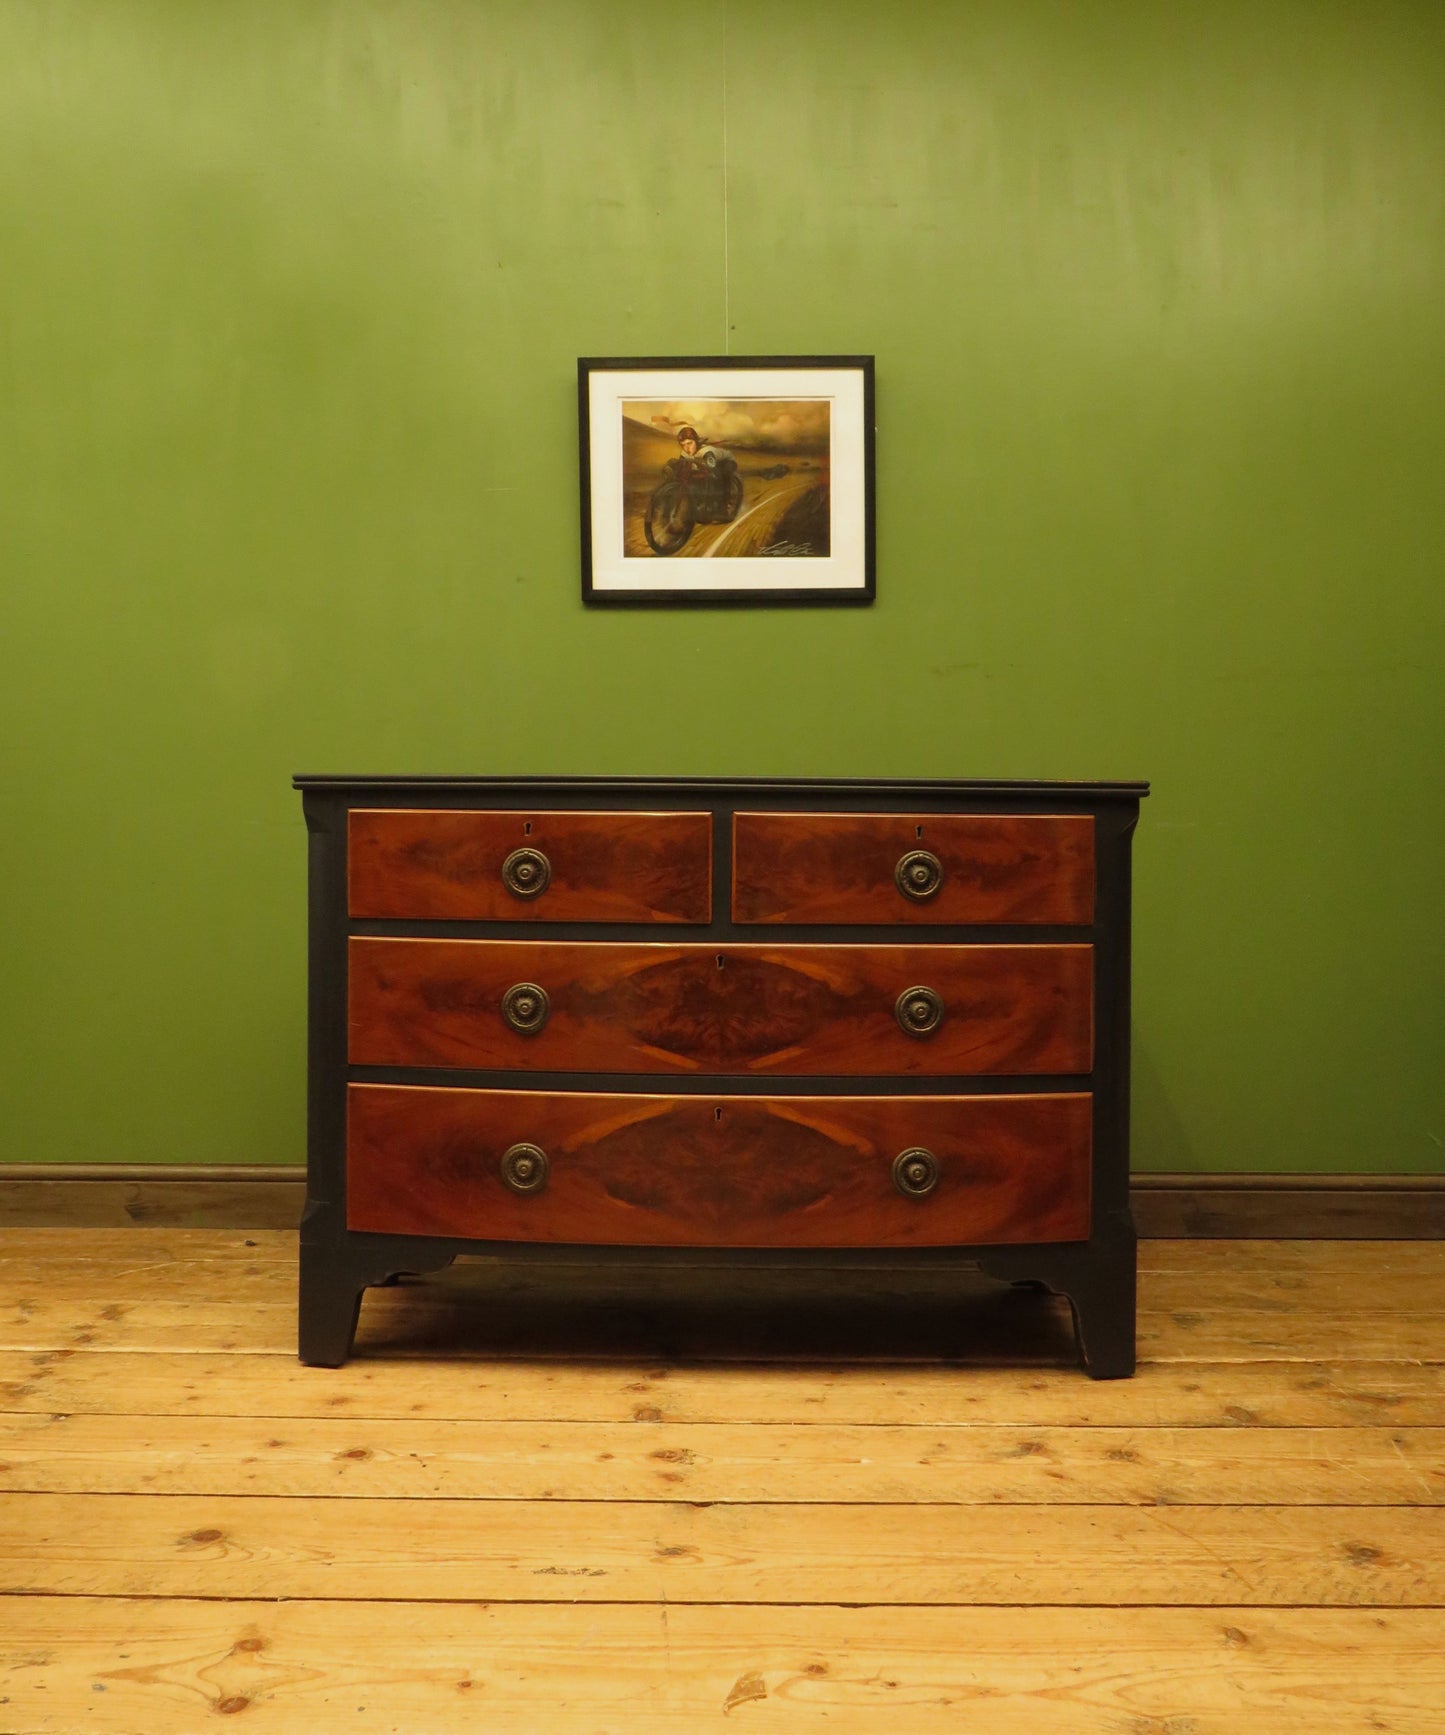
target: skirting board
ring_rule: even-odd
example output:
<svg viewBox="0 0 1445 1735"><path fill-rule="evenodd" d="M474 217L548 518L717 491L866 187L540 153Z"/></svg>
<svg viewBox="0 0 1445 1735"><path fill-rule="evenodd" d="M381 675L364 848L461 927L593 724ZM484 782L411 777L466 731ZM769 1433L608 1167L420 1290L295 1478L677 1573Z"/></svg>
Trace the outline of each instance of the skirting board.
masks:
<svg viewBox="0 0 1445 1735"><path fill-rule="evenodd" d="M1132 1202L1137 1229L1144 1238L1445 1239L1445 1176L1230 1175L1146 1174L1133 1177ZM0 1165L0 1227L200 1227L234 1229L292 1229L298 1225L304 1198L305 1172L302 1166Z"/></svg>

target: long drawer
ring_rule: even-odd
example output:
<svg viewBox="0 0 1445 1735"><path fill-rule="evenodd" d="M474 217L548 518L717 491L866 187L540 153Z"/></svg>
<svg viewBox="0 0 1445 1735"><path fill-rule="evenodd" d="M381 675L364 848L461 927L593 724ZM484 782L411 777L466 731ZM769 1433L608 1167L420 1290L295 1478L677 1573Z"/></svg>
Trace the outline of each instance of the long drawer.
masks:
<svg viewBox="0 0 1445 1735"><path fill-rule="evenodd" d="M1083 1240L1089 1237L1091 1098L1087 1093L889 1098L689 1096L503 1091L354 1084L348 1090L347 1223L355 1231L585 1245L838 1248L1039 1243Z"/></svg>
<svg viewBox="0 0 1445 1735"><path fill-rule="evenodd" d="M352 1064L596 1073L714 1072L723 1074L952 1076L974 1074L1082 1074L1092 1069L1092 949L1089 945L681 945L369 938L352 938L349 963L349 1058Z"/></svg>

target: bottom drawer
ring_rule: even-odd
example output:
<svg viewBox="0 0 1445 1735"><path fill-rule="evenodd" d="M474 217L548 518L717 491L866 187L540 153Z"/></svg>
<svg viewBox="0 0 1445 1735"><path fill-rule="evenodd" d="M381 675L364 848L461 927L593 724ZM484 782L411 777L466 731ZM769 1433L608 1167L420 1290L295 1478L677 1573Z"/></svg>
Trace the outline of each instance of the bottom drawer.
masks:
<svg viewBox="0 0 1445 1735"><path fill-rule="evenodd" d="M1075 1241L1089 1237L1091 1098L1088 1094L876 1097L669 1096L485 1090L361 1084L348 1088L347 1224L353 1230L511 1242L731 1248L886 1248Z"/></svg>

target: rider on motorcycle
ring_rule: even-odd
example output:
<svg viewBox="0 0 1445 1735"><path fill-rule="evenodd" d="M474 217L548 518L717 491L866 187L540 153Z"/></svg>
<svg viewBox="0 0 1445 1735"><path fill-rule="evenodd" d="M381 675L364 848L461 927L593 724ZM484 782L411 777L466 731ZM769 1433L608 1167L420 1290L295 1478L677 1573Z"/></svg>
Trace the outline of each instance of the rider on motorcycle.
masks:
<svg viewBox="0 0 1445 1735"><path fill-rule="evenodd" d="M671 461L664 467L676 474L685 487L690 483L701 483L710 493L719 465L728 461L729 455L720 449L704 443L697 429L690 425L683 425L676 433L681 455ZM679 494L679 505L683 497Z"/></svg>
<svg viewBox="0 0 1445 1735"><path fill-rule="evenodd" d="M682 457L672 461L671 467L681 470L686 474L710 475L727 454L721 450L703 442L697 430L690 425L684 425L678 431L677 437Z"/></svg>
<svg viewBox="0 0 1445 1735"><path fill-rule="evenodd" d="M743 499L743 482L735 459L725 450L705 444L695 427L683 424L676 434L681 453L663 466L664 473L647 506L644 522L645 539L656 554L669 555L678 551L688 539L695 524L728 524L735 518Z"/></svg>

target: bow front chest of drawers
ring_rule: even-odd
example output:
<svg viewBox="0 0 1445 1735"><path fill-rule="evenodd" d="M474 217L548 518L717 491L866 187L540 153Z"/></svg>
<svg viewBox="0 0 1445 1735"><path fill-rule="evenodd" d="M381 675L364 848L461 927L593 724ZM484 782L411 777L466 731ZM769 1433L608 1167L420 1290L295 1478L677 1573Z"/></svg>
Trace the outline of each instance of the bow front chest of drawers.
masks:
<svg viewBox="0 0 1445 1735"><path fill-rule="evenodd" d="M1110 1378L1134 1370L1135 1239L1128 1204L1129 852L1144 784L299 777L310 836L309 1163L301 1246L300 1358L336 1366L349 1354L363 1288L399 1273L435 1270L462 1252L625 1247L638 1260L726 1250L740 1262L962 1263L1068 1296L1088 1372Z"/></svg>

